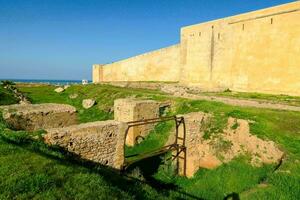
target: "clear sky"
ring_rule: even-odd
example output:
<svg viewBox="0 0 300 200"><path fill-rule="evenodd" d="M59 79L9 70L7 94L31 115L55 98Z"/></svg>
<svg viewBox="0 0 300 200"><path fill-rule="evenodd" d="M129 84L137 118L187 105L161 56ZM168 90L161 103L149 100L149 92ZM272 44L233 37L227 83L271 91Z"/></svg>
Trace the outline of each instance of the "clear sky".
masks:
<svg viewBox="0 0 300 200"><path fill-rule="evenodd" d="M10 78L23 79L65 79L72 80L91 79L92 64L99 63L108 63L160 48L178 43L180 27L238 14L290 2L294 0L0 0L0 79Z"/></svg>

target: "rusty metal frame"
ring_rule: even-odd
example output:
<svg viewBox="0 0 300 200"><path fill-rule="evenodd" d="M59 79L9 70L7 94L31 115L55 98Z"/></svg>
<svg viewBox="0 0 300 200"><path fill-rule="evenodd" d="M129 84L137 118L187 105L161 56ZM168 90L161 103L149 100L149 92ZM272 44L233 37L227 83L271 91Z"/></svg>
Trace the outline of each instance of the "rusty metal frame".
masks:
<svg viewBox="0 0 300 200"><path fill-rule="evenodd" d="M124 144L124 155L125 153L126 139L130 128L138 126L143 126L143 125L159 123L159 122L174 121L176 126L176 136L175 141L173 144L162 147L158 149L143 153L135 155L133 156L141 156L143 157L136 160L130 161L126 161L126 157L124 157L124 164L122 168L123 173L130 165L131 165L141 160L145 159L159 155L176 150L176 154L172 154L172 160L173 162L176 158L177 160L176 164L177 166L177 174L179 171L179 159L183 159L184 160L183 171L184 177L186 174L186 148L185 144L186 136L186 129L184 119L184 117L171 116L169 117L164 117L148 119L141 120L128 122L128 127L126 130ZM179 128L182 124L183 126L183 137L179 137ZM179 155L183 152L183 157ZM181 144L179 144L179 139L181 142ZM127 158L129 157L133 157L131 156L127 156Z"/></svg>

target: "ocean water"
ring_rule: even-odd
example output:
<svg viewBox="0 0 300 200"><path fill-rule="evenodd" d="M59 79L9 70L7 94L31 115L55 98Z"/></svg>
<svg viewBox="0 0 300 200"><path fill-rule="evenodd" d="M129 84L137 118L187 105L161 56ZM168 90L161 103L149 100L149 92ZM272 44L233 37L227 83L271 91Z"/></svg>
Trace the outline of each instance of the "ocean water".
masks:
<svg viewBox="0 0 300 200"><path fill-rule="evenodd" d="M82 80L45 80L29 79L0 79L0 81L3 80L9 80L16 83L42 83L46 84L61 85L65 85L78 84L82 84ZM90 83L93 81L89 80L87 81Z"/></svg>

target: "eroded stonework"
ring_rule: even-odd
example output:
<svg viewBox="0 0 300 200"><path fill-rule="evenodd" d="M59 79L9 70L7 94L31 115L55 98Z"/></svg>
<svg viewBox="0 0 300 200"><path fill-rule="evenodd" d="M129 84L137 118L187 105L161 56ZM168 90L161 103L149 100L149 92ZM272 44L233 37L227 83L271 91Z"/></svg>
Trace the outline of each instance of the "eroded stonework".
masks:
<svg viewBox="0 0 300 200"><path fill-rule="evenodd" d="M186 146L187 150L186 159L186 173L187 177L191 177L201 168L206 168L210 169L215 168L224 163L226 163L239 156L244 155L249 155L251 159L250 161L253 166L258 166L265 164L279 163L284 154L273 141L263 140L250 133L249 121L240 119L230 118L229 117L227 126L221 133L217 133L209 138L204 138L204 134L209 125L209 122L212 116L208 114L199 112L200 113L191 113L184 116L186 127ZM181 159L180 166L180 171L183 175L182 168L183 164Z"/></svg>
<svg viewBox="0 0 300 200"><path fill-rule="evenodd" d="M4 120L10 125L10 127L16 130L22 130L33 131L43 129L69 126L77 123L76 110L73 106L62 104L46 103L48 104L38 104L18 105L20 104L5 106L1 106L0 110L2 110Z"/></svg>
<svg viewBox="0 0 300 200"><path fill-rule="evenodd" d="M160 106L158 102L150 100L127 99L117 99L114 103L114 119L118 121L126 122L135 121L146 119L151 119L159 117L159 108ZM130 146L132 146L136 144L138 138L141 137L143 138L148 135L150 131L154 128L155 124L150 124L146 125L134 127L131 127L128 132L128 134L126 138L126 144Z"/></svg>
<svg viewBox="0 0 300 200"><path fill-rule="evenodd" d="M105 121L94 122L77 125L69 126L71 127L50 129L46 130L47 133L44 135L44 139L47 144L53 145L57 145L64 148L68 151L76 154L82 158L88 160L108 166L116 169L120 169L123 165L124 161L124 150L125 132L127 128L127 124L122 122L118 122L113 120Z"/></svg>

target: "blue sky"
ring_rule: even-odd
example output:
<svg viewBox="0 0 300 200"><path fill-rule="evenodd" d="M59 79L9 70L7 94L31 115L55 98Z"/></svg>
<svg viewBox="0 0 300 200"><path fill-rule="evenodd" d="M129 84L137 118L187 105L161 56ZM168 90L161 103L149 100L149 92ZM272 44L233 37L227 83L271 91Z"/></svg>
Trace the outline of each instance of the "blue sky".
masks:
<svg viewBox="0 0 300 200"><path fill-rule="evenodd" d="M212 1L206 0L0 0L0 79L65 79L72 80L91 79L91 68L93 63L108 63L146 52L178 43L180 27L255 10L285 3L292 2L292 0L216 0Z"/></svg>

